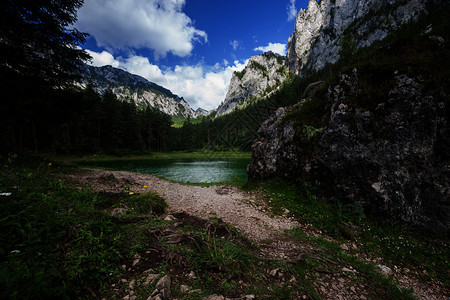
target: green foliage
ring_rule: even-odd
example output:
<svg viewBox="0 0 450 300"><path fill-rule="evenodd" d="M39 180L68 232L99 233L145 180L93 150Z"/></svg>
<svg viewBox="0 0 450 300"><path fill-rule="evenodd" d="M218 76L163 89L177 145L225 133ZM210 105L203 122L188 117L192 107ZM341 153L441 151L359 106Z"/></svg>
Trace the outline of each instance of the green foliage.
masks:
<svg viewBox="0 0 450 300"><path fill-rule="evenodd" d="M263 65L255 61L251 61L249 65L250 68L261 71L263 75L263 76L268 77L267 71L268 72L267 68Z"/></svg>
<svg viewBox="0 0 450 300"><path fill-rule="evenodd" d="M162 215L167 207L167 204L162 197L153 192L146 192L146 193L130 197L131 198L127 201L130 207L135 213L140 215L145 214Z"/></svg>
<svg viewBox="0 0 450 300"><path fill-rule="evenodd" d="M241 70L243 71L235 71L234 74L239 80L243 80L242 79L246 72L246 69Z"/></svg>
<svg viewBox="0 0 450 300"><path fill-rule="evenodd" d="M1 3L0 16L0 80L2 84L2 104L0 108L0 136L1 152L26 148L33 149L36 153L40 123L51 117L50 111L55 101L60 95L61 89L72 89L78 77L75 73L83 60L89 58L88 54L78 46L85 41L86 34L80 32L71 26L76 20L76 11L83 5L83 0L53 1L46 0L26 1L22 0L16 1L6 0ZM22 140L28 138L31 143L27 144Z"/></svg>
<svg viewBox="0 0 450 300"><path fill-rule="evenodd" d="M436 278L442 281L446 286L450 286L450 281L448 275L448 269L450 265L450 260L448 255L450 247L448 241L437 240L420 235L400 226L385 222L371 220L361 224L362 232L361 237L361 241L366 251L375 255L380 256L399 265L407 267L413 270L418 267L420 276L427 280Z"/></svg>
<svg viewBox="0 0 450 300"><path fill-rule="evenodd" d="M450 264L448 253L450 246L447 241L441 241L419 235L399 226L367 217L362 208L355 201L344 205L335 200L333 202L325 201L314 196L308 188L296 185L279 180L272 180L258 183L249 183L245 188L258 189L266 195L266 201L272 208L273 213L278 214L284 213L285 209L289 209L289 215L294 216L299 222L312 225L327 235L341 240L345 239L358 240L365 252L375 257L382 257L385 261L389 261L393 264L413 269L417 268L419 273L427 280L437 278L445 284L450 285L447 273ZM349 256L342 256L341 249L338 245L326 241L322 239L312 239L313 241L318 242L327 249L352 263L360 266L362 270L379 281L380 286L387 285L393 294L399 293L398 297L407 292L398 290L390 283L379 276L372 266L367 265ZM300 238L312 240L302 231L296 230L291 232ZM349 232L349 224L361 229L361 233Z"/></svg>
<svg viewBox="0 0 450 300"><path fill-rule="evenodd" d="M413 300L416 299L415 295L411 289L406 289L400 288L392 278L385 277L376 269L374 265L365 261L361 260L355 256L347 254L338 244L327 240L321 237L311 237L298 228L288 231L301 241L309 241L318 246L325 252L320 255L326 258L338 262L342 262L346 265L352 266L360 275L357 275L364 278L370 282L372 286L377 289L377 296L384 299L409 299Z"/></svg>
<svg viewBox="0 0 450 300"><path fill-rule="evenodd" d="M120 262L135 249L134 239L126 227L112 222L111 218L104 209L114 206L117 201L123 201L127 206L136 208L136 212L148 212L148 203L151 203L153 212L161 211L166 205L160 197L154 194L145 194L134 197L130 202L129 195L118 196L114 199L105 194L98 194L86 189L71 189L53 178L53 169L59 166L44 161L36 162L36 160L20 158L13 162L3 162L0 171L0 191L11 192L11 196L1 196L0 207L0 283L2 287L0 297L6 299L53 298L82 298L87 296L88 288L98 291L118 280ZM124 243L121 237L126 237Z"/></svg>
<svg viewBox="0 0 450 300"><path fill-rule="evenodd" d="M221 272L225 272L229 274L235 274L251 267L252 260L246 252L246 251L241 248L237 245L229 241L223 241L218 239L206 237L206 241L200 245L196 244L198 252L195 253L194 262L198 269L205 268L216 268Z"/></svg>

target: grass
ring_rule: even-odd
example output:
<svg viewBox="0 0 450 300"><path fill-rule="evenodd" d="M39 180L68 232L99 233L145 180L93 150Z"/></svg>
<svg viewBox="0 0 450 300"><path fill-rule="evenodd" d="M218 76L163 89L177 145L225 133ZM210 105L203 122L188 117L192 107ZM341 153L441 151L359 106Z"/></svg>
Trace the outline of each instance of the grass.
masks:
<svg viewBox="0 0 450 300"><path fill-rule="evenodd" d="M448 287L450 287L448 272L450 268L450 259L448 255L450 248L448 239L439 239L422 235L411 230L388 222L366 217L361 207L354 205L348 205L344 206L337 201L331 202L316 198L309 188L292 184L281 180L270 180L265 182L249 183L244 188L258 190L264 194L266 203L270 206L274 214L283 214L285 209L289 210L289 215L295 217L301 224L310 224L317 230L334 239L337 243L354 242L358 245L358 249L350 250L352 254L364 253L372 257L381 257L387 264L399 266L405 272L406 268L417 277L427 281L438 279ZM294 231L293 234L321 245L335 256L339 254L342 250L338 244L319 239L309 238L302 231ZM350 261L354 264L363 264L359 261L351 261L349 256L342 256L346 261ZM394 292L396 288L385 282L388 286ZM369 276L376 276L371 272L367 271Z"/></svg>
<svg viewBox="0 0 450 300"><path fill-rule="evenodd" d="M121 283L120 279L140 280L147 268L160 275L169 274L173 279L173 296L179 299L198 299L215 293L232 297L253 294L258 298L295 299L307 294L311 299L321 299L313 283L318 269L329 268L320 260L310 257L293 265L281 260L260 259L258 246L242 237L237 231L217 218L203 220L187 215L176 215L177 221L163 221L157 216L165 211L166 204L160 196L151 192L131 195L127 192L112 194L96 193L88 189L77 189L66 185L59 177L64 172L76 173L76 169L64 170L57 163L33 158L2 160L0 193L12 193L0 201L0 266L1 298L18 299L35 297L54 298L88 298L94 294L109 298L125 296L128 283ZM339 241L345 241L344 224L350 220L362 228L362 233L355 237L363 252L383 257L393 264L418 264L418 269L426 268L431 279L436 278L443 280L448 262L446 245L417 239L413 240L404 232L400 235L392 228L377 227L366 220L357 221L337 205L318 201L305 187L299 188L280 181L248 184L244 187L262 190L275 215L284 213L286 207L299 221L311 224ZM357 253L344 252L339 245L321 238L312 238L299 230L292 230L292 236L316 246L319 257L352 266L360 273L355 279L374 283L373 288L382 298L411 299L410 291L399 289L393 280L382 277L372 266L356 258ZM181 284L189 284L190 290L201 289L197 294L183 294L178 291ZM146 287L140 286L135 292L149 294L154 290L154 283ZM268 272L278 268L284 277L272 277ZM135 257L140 257L142 263L130 268ZM113 217L110 212L117 208L125 209ZM195 271L197 278L189 278L189 271Z"/></svg>
<svg viewBox="0 0 450 300"><path fill-rule="evenodd" d="M54 298L73 298L84 297L92 290L99 291L117 281L120 275L119 265L136 251L136 243L137 239L133 238L126 226L116 223L104 209L110 207L124 202L136 215L147 214L151 222L154 217L149 212L158 213L163 211L165 206L163 199L150 194L136 196L124 194L113 197L103 194L94 193L87 189L76 189L68 187L53 177L55 165L44 161L37 162L33 159L26 159L19 162L2 162L0 177L1 181L1 192L12 194L2 197L0 204L0 265L1 299Z"/></svg>

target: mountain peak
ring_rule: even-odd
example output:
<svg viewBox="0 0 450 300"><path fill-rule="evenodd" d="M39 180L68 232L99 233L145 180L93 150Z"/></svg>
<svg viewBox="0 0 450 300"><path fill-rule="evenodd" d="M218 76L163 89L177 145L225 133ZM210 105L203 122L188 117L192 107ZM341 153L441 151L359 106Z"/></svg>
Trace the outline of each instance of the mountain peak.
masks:
<svg viewBox="0 0 450 300"><path fill-rule="evenodd" d="M295 25L295 30L288 42L288 62L290 72L299 75L308 70L318 70L322 68L328 63L334 64L338 61L344 51L353 51L370 45L374 42L382 39L402 25L419 16L425 9L428 1L380 0L323 0L319 2L310 0L308 8L299 11Z"/></svg>

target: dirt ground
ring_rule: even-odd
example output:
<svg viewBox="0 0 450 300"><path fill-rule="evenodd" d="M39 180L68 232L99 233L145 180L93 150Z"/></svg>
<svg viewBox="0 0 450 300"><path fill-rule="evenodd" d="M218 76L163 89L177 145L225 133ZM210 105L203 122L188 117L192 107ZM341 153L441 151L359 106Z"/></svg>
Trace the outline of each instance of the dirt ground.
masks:
<svg viewBox="0 0 450 300"><path fill-rule="evenodd" d="M321 236L320 232L309 226L297 222L286 215L274 216L267 207L261 195L251 192L244 192L232 186L211 186L207 187L184 185L167 181L151 175L121 171L112 171L97 169L83 169L83 171L66 175L66 179L80 187L90 186L94 191L111 192L111 193L126 192L142 193L146 191L154 191L164 197L169 205L168 214L174 214L183 213L204 219L216 217L233 226L243 235L260 246L261 256L270 259L277 259L294 260L302 253L316 253L321 250L316 246L290 238L285 229L300 228L310 236ZM319 274L315 283L316 289L324 299L370 299L370 287L364 282L355 284L349 273L353 272L351 266L339 266L343 271L333 274L326 272ZM447 299L446 294L450 293L440 282L432 282L424 283L414 278L407 277L399 272L395 275L403 288L412 288L415 294L421 299ZM321 237L328 239L325 235Z"/></svg>

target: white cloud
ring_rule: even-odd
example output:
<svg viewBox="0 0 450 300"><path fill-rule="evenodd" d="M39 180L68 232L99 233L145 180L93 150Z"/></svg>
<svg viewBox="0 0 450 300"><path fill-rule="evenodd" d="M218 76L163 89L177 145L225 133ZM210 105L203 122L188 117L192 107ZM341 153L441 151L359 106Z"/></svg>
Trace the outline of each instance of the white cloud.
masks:
<svg viewBox="0 0 450 300"><path fill-rule="evenodd" d="M237 50L240 44L239 41L235 40L229 42L230 46L232 46L233 50Z"/></svg>
<svg viewBox="0 0 450 300"><path fill-rule="evenodd" d="M248 61L243 62L235 61L231 64L225 61L214 66L205 66L200 64L195 66L190 66L186 65L182 66L177 65L174 69L169 69L161 70L158 66L151 64L147 58L140 56L132 56L126 59L118 58L114 59L112 55L107 52L112 58L111 62L119 62L118 67L126 70L131 73L139 75L172 91L173 93L185 98L194 109L198 107L210 110L216 109L225 98L232 75L234 71L240 71L244 68ZM89 51L92 56L99 55L107 56L104 52L100 53ZM104 65L109 64L104 60Z"/></svg>
<svg viewBox="0 0 450 300"><path fill-rule="evenodd" d="M189 55L192 51L194 42L208 41L206 32L195 28L190 18L182 10L186 0L86 0L83 6L78 12L78 20L76 27L81 31L91 34L96 40L98 46L107 48L111 51L118 49L143 48L153 49L156 57L163 57L168 53L183 57Z"/></svg>
<svg viewBox="0 0 450 300"><path fill-rule="evenodd" d="M108 52L104 51L100 53L95 52L88 50L85 51L92 57L92 60L91 65L99 67L99 66L110 65L114 67L118 67L119 65L119 61L115 60L113 56L113 55Z"/></svg>
<svg viewBox="0 0 450 300"><path fill-rule="evenodd" d="M292 21L295 20L297 15L298 11L295 5L296 5L296 0L290 0L290 2L287 7L288 21Z"/></svg>
<svg viewBox="0 0 450 300"><path fill-rule="evenodd" d="M270 43L266 46L261 46L254 49L254 51L260 51L264 52L271 51L275 53L277 53L281 55L286 55L287 47L287 45L286 44L278 43Z"/></svg>

